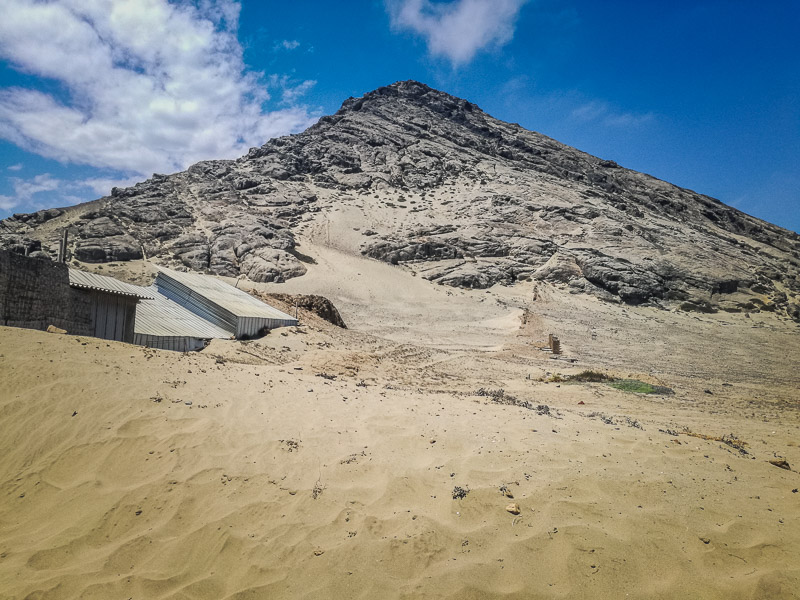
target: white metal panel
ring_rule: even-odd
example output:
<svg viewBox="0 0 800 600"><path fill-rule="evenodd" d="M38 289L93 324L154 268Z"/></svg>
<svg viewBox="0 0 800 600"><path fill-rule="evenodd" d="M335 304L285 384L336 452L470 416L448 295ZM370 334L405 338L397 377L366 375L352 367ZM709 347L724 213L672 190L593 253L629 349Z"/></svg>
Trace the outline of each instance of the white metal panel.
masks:
<svg viewBox="0 0 800 600"><path fill-rule="evenodd" d="M137 304L135 330L137 334L167 337L171 336L182 337L190 337L202 339L223 338L230 338L232 333L204 319L178 303L160 294L155 290L151 288L153 298L142 300Z"/></svg>
<svg viewBox="0 0 800 600"><path fill-rule="evenodd" d="M69 282L71 287L100 291L112 294L126 296L130 296L142 298L149 298L153 296L143 291L145 288L129 284L110 277L69 268Z"/></svg>
<svg viewBox="0 0 800 600"><path fill-rule="evenodd" d="M211 276L173 271L159 266L159 275L156 281L156 285L161 288L159 280L169 279L191 289L193 295L199 296L238 317L253 317L291 322L291 324L296 324L296 319L268 305L245 292Z"/></svg>
<svg viewBox="0 0 800 600"><path fill-rule="evenodd" d="M134 335L134 343L142 346L159 349L183 352L195 351L203 349L207 340L189 337L169 336L154 336L139 334Z"/></svg>

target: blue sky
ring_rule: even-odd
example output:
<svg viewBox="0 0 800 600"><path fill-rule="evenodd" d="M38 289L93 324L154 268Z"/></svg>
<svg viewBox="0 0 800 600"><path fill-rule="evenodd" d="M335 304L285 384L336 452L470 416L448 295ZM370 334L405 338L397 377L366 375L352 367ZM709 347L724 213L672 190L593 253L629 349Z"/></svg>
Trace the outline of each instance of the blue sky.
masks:
<svg viewBox="0 0 800 600"><path fill-rule="evenodd" d="M205 0L190 2L98 0L3 0L4 17L0 22L0 216L92 199L108 193L112 185L132 184L155 172L172 173L202 159L237 157L272 136L300 131L324 114L335 112L343 100L398 80L415 79L470 100L494 116L540 132L585 151L719 199L757 217L800 232L800 3L795 0L644 2L640 0L369 0L342 2L300 0L293 2Z"/></svg>

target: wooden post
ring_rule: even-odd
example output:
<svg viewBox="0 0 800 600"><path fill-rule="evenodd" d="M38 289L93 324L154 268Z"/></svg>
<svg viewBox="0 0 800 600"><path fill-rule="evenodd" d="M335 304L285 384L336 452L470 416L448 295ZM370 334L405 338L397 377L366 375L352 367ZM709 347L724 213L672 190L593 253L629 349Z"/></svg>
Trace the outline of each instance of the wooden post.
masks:
<svg viewBox="0 0 800 600"><path fill-rule="evenodd" d="M68 230L69 229L65 228L62 233L62 237L60 242L57 262L63 263L66 262L68 242Z"/></svg>

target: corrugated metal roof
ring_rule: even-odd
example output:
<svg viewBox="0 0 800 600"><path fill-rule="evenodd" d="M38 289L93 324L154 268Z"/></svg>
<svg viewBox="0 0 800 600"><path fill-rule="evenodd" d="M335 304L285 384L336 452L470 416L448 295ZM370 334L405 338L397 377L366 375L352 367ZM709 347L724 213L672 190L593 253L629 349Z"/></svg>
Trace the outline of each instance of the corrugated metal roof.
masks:
<svg viewBox="0 0 800 600"><path fill-rule="evenodd" d="M219 280L211 276L179 272L159 267L159 275L170 278L191 289L193 295L199 295L228 311L237 317L255 317L278 320L288 320L295 321L294 317L280 311L264 303L243 291ZM158 278L155 283L158 287Z"/></svg>
<svg viewBox="0 0 800 600"><path fill-rule="evenodd" d="M149 294L151 298L142 300L137 304L136 311L135 330L136 334L166 337L189 337L205 339L218 338L226 339L232 337L232 333L221 328L209 322L175 302L158 293L154 286L149 288L138 288Z"/></svg>
<svg viewBox="0 0 800 600"><path fill-rule="evenodd" d="M96 290L112 294L142 298L153 298L153 293L141 287L125 283L110 277L69 268L69 283L71 287L86 289Z"/></svg>

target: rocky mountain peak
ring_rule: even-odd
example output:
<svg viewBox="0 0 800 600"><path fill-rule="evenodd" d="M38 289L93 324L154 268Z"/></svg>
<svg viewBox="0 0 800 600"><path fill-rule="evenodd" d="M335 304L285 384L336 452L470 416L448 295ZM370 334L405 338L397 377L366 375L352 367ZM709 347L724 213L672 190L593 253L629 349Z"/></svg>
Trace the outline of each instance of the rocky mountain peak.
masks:
<svg viewBox="0 0 800 600"><path fill-rule="evenodd" d="M392 106L398 109L407 108L411 106L428 109L443 114L449 111L453 113L460 111L469 112L473 110L479 110L477 106L467 101L430 87L425 84L412 80L399 81L367 93L359 98L349 98L344 101L340 109L336 114L345 114L351 111L356 112Z"/></svg>
<svg viewBox="0 0 800 600"><path fill-rule="evenodd" d="M324 223L326 244L415 270L426 279L445 285L472 287L542 282L616 302L647 303L690 310L776 311L800 320L800 236L747 215L716 200L576 150L540 134L493 118L471 103L414 81L402 81L344 101L340 109L300 134L274 139L237 160L203 161L178 174L161 175L81 206L21 215L0 222L0 245L23 251L54 255L62 228L70 229L74 258L94 263L146 257L176 267L232 276L244 275L256 281L281 281L304 273L303 255L295 248L298 239L316 239Z"/></svg>

